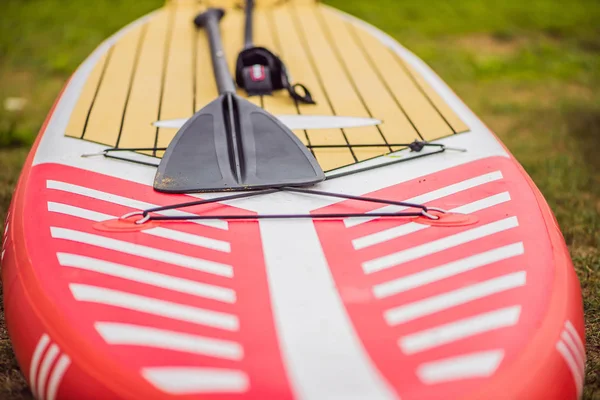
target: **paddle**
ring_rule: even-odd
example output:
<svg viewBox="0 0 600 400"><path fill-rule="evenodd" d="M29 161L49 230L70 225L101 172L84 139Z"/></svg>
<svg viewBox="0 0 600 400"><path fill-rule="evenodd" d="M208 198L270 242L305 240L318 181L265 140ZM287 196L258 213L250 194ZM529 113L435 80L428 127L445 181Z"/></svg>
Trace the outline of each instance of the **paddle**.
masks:
<svg viewBox="0 0 600 400"><path fill-rule="evenodd" d="M245 90L250 96L255 95L271 95L274 90L286 89L292 98L300 102L310 104L315 104L315 103L308 89L303 85L298 83L294 84L291 83L287 70L282 60L269 50L263 47L254 46L253 41L253 18L254 0L246 0L245 15L246 15L245 26L244 49L239 53L236 64L236 81L237 85Z"/></svg>
<svg viewBox="0 0 600 400"><path fill-rule="evenodd" d="M267 112L235 94L235 87L226 62L220 35L219 22L224 14L224 10L211 8L196 17L194 24L206 30L210 46L214 73L219 93L219 97L199 111L182 126L168 147L156 173L154 187L158 191L170 193L182 193L229 190L241 190L311 185L325 179L324 173L310 152L288 128Z"/></svg>

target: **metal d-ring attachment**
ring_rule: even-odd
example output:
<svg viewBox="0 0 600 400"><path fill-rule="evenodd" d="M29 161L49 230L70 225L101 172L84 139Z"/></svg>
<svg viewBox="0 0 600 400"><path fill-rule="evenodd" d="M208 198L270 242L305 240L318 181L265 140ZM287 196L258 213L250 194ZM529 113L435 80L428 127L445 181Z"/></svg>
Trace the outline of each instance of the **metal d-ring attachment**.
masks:
<svg viewBox="0 0 600 400"><path fill-rule="evenodd" d="M124 220L137 215L143 216L143 218L141 218L135 221L135 224L139 224L140 225L146 222L150 219L150 214L146 213L143 211L137 211L125 214L118 218L121 220Z"/></svg>
<svg viewBox="0 0 600 400"><path fill-rule="evenodd" d="M108 153L108 149L106 149L101 152L95 153L93 153L81 154L81 157L86 158L100 156L106 156Z"/></svg>
<svg viewBox="0 0 600 400"><path fill-rule="evenodd" d="M436 211L444 214L448 213L448 211L444 209L437 207L427 207L427 211L432 210L432 211Z"/></svg>
<svg viewBox="0 0 600 400"><path fill-rule="evenodd" d="M150 214L147 214L142 218L138 220L135 221L135 225L136 224L140 225L145 223L150 220Z"/></svg>
<svg viewBox="0 0 600 400"><path fill-rule="evenodd" d="M443 209L436 207L427 207L427 210L423 209L421 212L422 215L432 220L438 220L441 218L440 217L429 213L428 211L436 211L442 213L447 213L447 211Z"/></svg>
<svg viewBox="0 0 600 400"><path fill-rule="evenodd" d="M140 215L144 216L144 212L142 211L134 211L136 212L132 212L122 215L122 216L118 218L122 220L124 219L127 219L133 216Z"/></svg>
<svg viewBox="0 0 600 400"><path fill-rule="evenodd" d="M423 216L432 220L437 220L441 217L433 215L424 210L422 210L421 213Z"/></svg>

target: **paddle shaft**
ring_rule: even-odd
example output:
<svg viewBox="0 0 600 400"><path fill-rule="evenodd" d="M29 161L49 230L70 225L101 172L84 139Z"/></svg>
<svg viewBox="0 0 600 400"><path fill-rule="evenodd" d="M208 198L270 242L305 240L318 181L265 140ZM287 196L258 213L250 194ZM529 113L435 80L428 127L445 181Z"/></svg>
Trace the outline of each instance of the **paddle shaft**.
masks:
<svg viewBox="0 0 600 400"><path fill-rule="evenodd" d="M204 13L197 17L195 21L197 26L204 28L207 33L210 47L214 74L218 89L220 94L231 93L236 93L235 85L226 60L221 37L219 22L224 14L223 9L210 8Z"/></svg>
<svg viewBox="0 0 600 400"><path fill-rule="evenodd" d="M246 0L245 15L245 39L244 48L246 49L254 47L253 40L253 18L254 0Z"/></svg>

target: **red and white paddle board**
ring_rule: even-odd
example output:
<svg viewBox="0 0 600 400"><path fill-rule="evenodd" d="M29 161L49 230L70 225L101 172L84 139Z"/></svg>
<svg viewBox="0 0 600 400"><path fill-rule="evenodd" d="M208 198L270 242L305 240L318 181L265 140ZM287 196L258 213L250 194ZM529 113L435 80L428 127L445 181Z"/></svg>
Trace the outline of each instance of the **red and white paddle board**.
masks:
<svg viewBox="0 0 600 400"><path fill-rule="evenodd" d="M178 129L165 121L187 118L217 96L205 36L194 31L192 19L204 6L191 1L175 1L130 25L102 44L73 75L50 113L25 164L5 224L2 256L5 314L16 357L37 399L450 399L575 399L581 395L585 362L583 312L579 284L560 230L544 198L520 165L494 135L423 62L376 28L331 8L308 1L257 2L256 40L282 56L294 78L309 87L318 105L296 105L285 93L249 99L276 115L294 117L297 136L310 147L329 178L313 189L357 196L412 202L452 212L435 222L425 217L368 217L369 212L400 211L400 207L353 200L283 192L161 212L173 216L216 215L212 220L153 221L133 229L121 229L114 219L126 213L216 196L220 194L169 195L152 190L156 167L103 157L81 157L111 147L165 147ZM232 3L221 25L230 65L242 44L243 14ZM364 218L231 220L218 215L301 214L366 213ZM399 145L416 139L467 150L436 152L427 147L414 153ZM157 164L161 151L125 152L119 156ZM334 144L348 147L315 147Z"/></svg>

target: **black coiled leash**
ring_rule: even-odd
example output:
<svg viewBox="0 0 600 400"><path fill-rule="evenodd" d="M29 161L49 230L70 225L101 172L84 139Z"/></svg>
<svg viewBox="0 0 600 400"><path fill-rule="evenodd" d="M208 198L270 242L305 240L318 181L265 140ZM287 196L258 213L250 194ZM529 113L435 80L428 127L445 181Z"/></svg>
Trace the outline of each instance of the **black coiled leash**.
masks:
<svg viewBox="0 0 600 400"><path fill-rule="evenodd" d="M253 16L254 0L247 0L245 12L246 16L245 29L245 40L244 49L239 53L236 64L236 82L239 87L244 89L249 96L258 95L271 95L273 91L281 90L285 89L294 100L306 104L315 104L310 92L305 86L299 83L292 84L289 74L285 65L279 57L269 50L263 47L254 46L253 41Z"/></svg>

